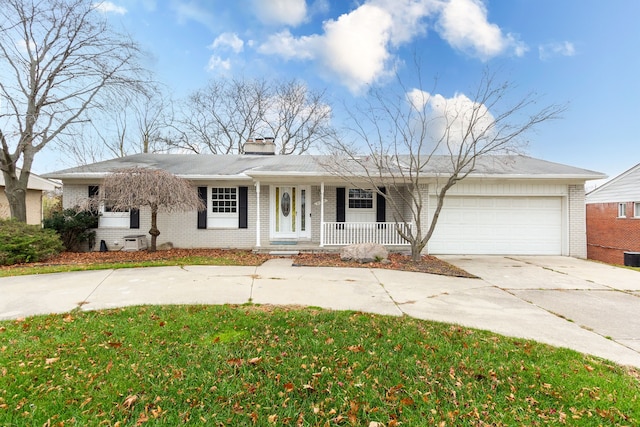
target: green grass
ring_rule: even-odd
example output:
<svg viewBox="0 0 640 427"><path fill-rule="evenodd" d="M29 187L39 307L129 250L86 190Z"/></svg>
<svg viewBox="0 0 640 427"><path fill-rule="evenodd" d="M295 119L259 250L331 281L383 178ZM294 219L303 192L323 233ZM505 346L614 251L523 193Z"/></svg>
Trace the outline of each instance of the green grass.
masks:
<svg viewBox="0 0 640 427"><path fill-rule="evenodd" d="M637 378L617 365L571 351L447 324L351 312L334 312L315 309L290 310L263 306L150 306L34 317L23 320L0 322L0 426L133 426L137 425L288 426L432 426L521 425L628 426L640 424L640 386Z"/></svg>
<svg viewBox="0 0 640 427"><path fill-rule="evenodd" d="M171 266L200 265L215 265L219 266L234 265L252 265L251 262L247 262L233 258L223 257L190 256L177 258L139 261L115 262L106 262L82 264L46 265L28 265L8 268L4 270L0 269L0 277L19 276L23 275L46 274L64 272L128 268Z"/></svg>

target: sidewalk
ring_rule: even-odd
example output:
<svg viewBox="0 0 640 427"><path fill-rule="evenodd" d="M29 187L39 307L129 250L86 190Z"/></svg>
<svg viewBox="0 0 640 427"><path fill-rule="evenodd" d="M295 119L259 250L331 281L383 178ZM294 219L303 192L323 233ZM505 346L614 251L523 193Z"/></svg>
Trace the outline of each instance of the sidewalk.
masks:
<svg viewBox="0 0 640 427"><path fill-rule="evenodd" d="M338 310L355 310L397 316L406 315L418 318L448 322L494 331L505 335L526 338L606 358L621 364L640 367L640 325L636 319L640 309L640 280L634 285L637 273L622 269L620 279L626 289L622 292L597 282L612 275L597 268L591 272L583 265L586 261L549 257L518 260L504 257L464 258L444 258L483 279L468 279L389 270L360 268L350 269L322 267L293 267L291 259L273 259L258 267L208 266L163 267L94 271L0 278L0 320L19 318L37 314L62 313L75 309L92 310L144 304L241 304L245 303L313 306ZM593 295L594 290L598 292L599 306L606 308L606 316L600 316L605 325L595 322L593 326L574 319ZM574 307L570 291L592 294L585 300L578 299ZM553 309L546 306L565 304L573 313L572 317L562 315L562 307ZM615 325L626 326L626 333L619 337ZM547 263L553 267L536 265L535 262ZM608 334L613 327L615 335Z"/></svg>

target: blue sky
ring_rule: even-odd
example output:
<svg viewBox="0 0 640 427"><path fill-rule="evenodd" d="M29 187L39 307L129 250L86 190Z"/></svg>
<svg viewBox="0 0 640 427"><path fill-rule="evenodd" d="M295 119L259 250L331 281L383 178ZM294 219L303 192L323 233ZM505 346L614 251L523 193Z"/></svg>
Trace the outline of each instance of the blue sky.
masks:
<svg viewBox="0 0 640 427"><path fill-rule="evenodd" d="M98 7L113 24L132 34L149 54L147 65L178 99L205 85L209 79L239 76L302 80L312 88L325 89L330 99L357 99L368 87L394 85L394 71L407 83L415 79L414 54L420 59L422 75L427 87L438 76L437 92L447 98L470 90L487 67L516 84L515 97L535 91L545 104L568 104L568 109L561 120L546 123L529 135L528 155L595 170L614 176L639 162L637 123L640 119L640 24L640 1L633 0L351 0L114 0L102 2ZM56 169L54 162L43 164L36 159L36 171L44 172Z"/></svg>

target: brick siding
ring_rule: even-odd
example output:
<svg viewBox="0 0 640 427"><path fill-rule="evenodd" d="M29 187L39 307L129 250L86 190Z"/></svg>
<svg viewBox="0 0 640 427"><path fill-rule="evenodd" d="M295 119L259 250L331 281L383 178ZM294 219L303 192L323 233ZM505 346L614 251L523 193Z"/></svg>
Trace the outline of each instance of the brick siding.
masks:
<svg viewBox="0 0 640 427"><path fill-rule="evenodd" d="M626 218L618 218L618 202L615 203L601 203L587 204L586 209L587 239L587 258L613 264L624 264L624 251L640 252L640 218L633 218L633 202L626 203Z"/></svg>

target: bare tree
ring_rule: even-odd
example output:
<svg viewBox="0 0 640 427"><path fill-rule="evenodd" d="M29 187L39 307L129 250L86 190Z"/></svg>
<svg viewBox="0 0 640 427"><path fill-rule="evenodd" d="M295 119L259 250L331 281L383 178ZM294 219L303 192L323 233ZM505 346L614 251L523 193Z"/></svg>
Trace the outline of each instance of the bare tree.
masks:
<svg viewBox="0 0 640 427"><path fill-rule="evenodd" d="M125 93L142 90L145 71L136 64L140 53L138 46L127 37L112 30L91 0L0 0L0 69L3 77L0 83L0 142L1 146L0 165L6 184L5 192L9 201L12 216L22 221L26 220L26 189L35 155L49 143L64 138L73 138L78 124L90 120L89 112L100 105L100 96L107 93ZM82 139L76 136L75 142L82 145Z"/></svg>
<svg viewBox="0 0 640 427"><path fill-rule="evenodd" d="M508 97L515 87L510 83L497 83L495 75L486 71L471 97L459 94L450 99L418 89L409 90L400 83L402 93L374 90L365 101L363 107L350 112L351 126L348 130L360 141L364 141L364 146L352 143L345 139L335 140L329 144L335 156L324 166L358 188L371 189L383 197L391 210L397 231L411 246L412 260L421 260L421 253L433 234L448 191L475 171L479 162L492 155L520 153L524 145L523 135L536 126L559 116L564 110L563 106L552 105L538 108L536 94L529 94L510 103ZM428 224L423 224L424 212L428 205L421 187L435 181L437 204Z"/></svg>
<svg viewBox="0 0 640 427"><path fill-rule="evenodd" d="M133 92L115 97L108 97L108 101L104 102L104 107L93 113L91 121L83 125L83 142L82 146L72 139L59 139L58 144L65 152L70 154L73 164L86 164L114 157L122 157L137 153L154 153L167 151L170 147L166 141L171 140L175 129L173 103L160 86L152 82L147 82L145 92Z"/></svg>
<svg viewBox="0 0 640 427"><path fill-rule="evenodd" d="M201 210L205 209L196 189L188 181L163 170L143 168L128 168L115 171L107 176L100 187L100 193L95 201L109 205L113 211L123 211L148 207L151 212L151 227L149 231L151 238L150 251L155 251L157 238L160 234L157 224L157 216L159 212L185 212L193 210Z"/></svg>
<svg viewBox="0 0 640 427"><path fill-rule="evenodd" d="M295 80L284 82L269 83L264 80L253 80L235 79L231 80L211 81L205 88L198 90L189 96L184 108L187 113L183 120L184 137L173 141L174 146L199 153L205 152L220 154L242 153L244 143L247 139L255 137L273 137L279 154L301 154L311 149L313 145L334 133L330 125L331 109L326 100L323 92L313 92L303 84Z"/></svg>

